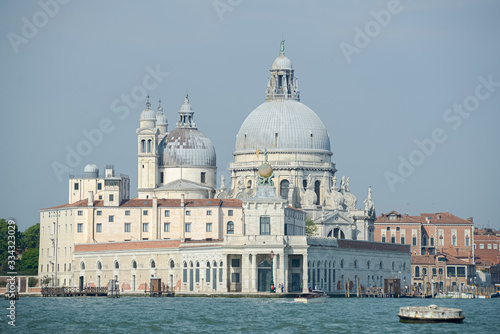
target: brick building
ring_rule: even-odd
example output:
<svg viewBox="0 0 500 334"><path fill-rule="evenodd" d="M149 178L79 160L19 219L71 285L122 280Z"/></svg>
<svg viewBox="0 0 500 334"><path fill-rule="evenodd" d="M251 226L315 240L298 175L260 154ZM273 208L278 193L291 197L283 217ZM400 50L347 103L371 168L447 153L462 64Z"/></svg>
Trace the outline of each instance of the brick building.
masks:
<svg viewBox="0 0 500 334"><path fill-rule="evenodd" d="M485 273L489 273L491 276L491 282L485 282L488 283L500 283L500 237L493 235L474 235L474 244L475 260L477 269Z"/></svg>
<svg viewBox="0 0 500 334"><path fill-rule="evenodd" d="M463 219L448 213L423 213L418 216L403 215L395 211L385 214L381 214L375 222L374 241L410 245L412 256L412 285L423 285L422 277L417 268L423 265L435 265L439 255L444 255L448 264L456 262L462 266L466 266L466 273L470 270L468 265L474 265L474 249L473 245L474 233L474 226L472 218ZM470 284L471 274L466 274ZM464 282L459 281L459 285L462 283L468 284L466 279ZM445 286L445 281L439 280Z"/></svg>

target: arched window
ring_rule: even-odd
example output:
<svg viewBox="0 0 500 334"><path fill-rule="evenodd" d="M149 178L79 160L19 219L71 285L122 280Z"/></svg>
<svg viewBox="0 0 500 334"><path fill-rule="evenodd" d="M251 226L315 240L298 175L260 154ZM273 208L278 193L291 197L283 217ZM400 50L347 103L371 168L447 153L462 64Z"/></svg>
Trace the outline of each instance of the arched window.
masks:
<svg viewBox="0 0 500 334"><path fill-rule="evenodd" d="M97 269L100 270L102 269L102 264L99 260L97 263Z"/></svg>
<svg viewBox="0 0 500 334"><path fill-rule="evenodd" d="M358 263L356 259L354 262L354 268L358 268Z"/></svg>
<svg viewBox="0 0 500 334"><path fill-rule="evenodd" d="M155 268L155 261L153 260L151 260L150 265L151 268Z"/></svg>
<svg viewBox="0 0 500 334"><path fill-rule="evenodd" d="M314 189L316 190L314 190L316 194L316 200L315 204L317 205L321 205L320 192L320 181L316 181L315 184Z"/></svg>
<svg viewBox="0 0 500 334"><path fill-rule="evenodd" d="M114 267L115 269L119 269L119 262L117 261L114 262Z"/></svg>
<svg viewBox="0 0 500 334"><path fill-rule="evenodd" d="M224 262L220 261L219 266L222 267L223 267L223 263Z"/></svg>
<svg viewBox="0 0 500 334"><path fill-rule="evenodd" d="M187 268L187 262L184 262L183 264L184 268Z"/></svg>
<svg viewBox="0 0 500 334"><path fill-rule="evenodd" d="M406 262L403 262L403 270L406 270Z"/></svg>
<svg viewBox="0 0 500 334"><path fill-rule="evenodd" d="M143 140L141 140L141 153L145 153L146 151L146 142L143 138Z"/></svg>
<svg viewBox="0 0 500 334"><path fill-rule="evenodd" d="M284 199L288 199L289 185L289 181L285 179L280 182L280 196Z"/></svg>
<svg viewBox="0 0 500 334"><path fill-rule="evenodd" d="M383 262L381 261L380 260L379 269L383 269Z"/></svg>
<svg viewBox="0 0 500 334"><path fill-rule="evenodd" d="M193 267L193 263L194 262L190 261L189 266L190 267L192 268Z"/></svg>
<svg viewBox="0 0 500 334"><path fill-rule="evenodd" d="M439 268L439 275L443 275L443 268Z"/></svg>
<svg viewBox="0 0 500 334"><path fill-rule="evenodd" d="M345 239L345 235L343 231L338 228L335 228L333 232L333 236L338 239Z"/></svg>
<svg viewBox="0 0 500 334"><path fill-rule="evenodd" d="M137 269L137 263L134 259L132 262L132 267L133 269Z"/></svg>
<svg viewBox="0 0 500 334"><path fill-rule="evenodd" d="M344 268L344 261L342 258L340 265L341 268Z"/></svg>
<svg viewBox="0 0 500 334"><path fill-rule="evenodd" d="M213 261L213 267L217 267L217 262L215 261Z"/></svg>
<svg viewBox="0 0 500 334"><path fill-rule="evenodd" d="M234 223L231 221L230 220L227 224L227 234L234 234Z"/></svg>
<svg viewBox="0 0 500 334"><path fill-rule="evenodd" d="M415 277L420 277L420 270L419 266L416 266L415 269Z"/></svg>
<svg viewBox="0 0 500 334"><path fill-rule="evenodd" d="M452 238L452 246L456 246L457 244L457 239L456 235L453 235Z"/></svg>
<svg viewBox="0 0 500 334"><path fill-rule="evenodd" d="M396 270L395 269L395 264L396 263L392 262L392 271Z"/></svg>
<svg viewBox="0 0 500 334"><path fill-rule="evenodd" d="M81 270L85 270L85 263L83 262L81 262L80 266Z"/></svg>
<svg viewBox="0 0 500 334"><path fill-rule="evenodd" d="M173 269L175 265L174 260L170 260L170 266L169 264L170 268L172 268Z"/></svg>
<svg viewBox="0 0 500 334"><path fill-rule="evenodd" d="M303 188L307 188L307 181L305 178L303 181Z"/></svg>
<svg viewBox="0 0 500 334"><path fill-rule="evenodd" d="M369 262L368 260L366 265L367 269L370 269L370 260Z"/></svg>
<svg viewBox="0 0 500 334"><path fill-rule="evenodd" d="M150 153L151 151L151 144L152 142L150 138L147 142L147 153Z"/></svg>

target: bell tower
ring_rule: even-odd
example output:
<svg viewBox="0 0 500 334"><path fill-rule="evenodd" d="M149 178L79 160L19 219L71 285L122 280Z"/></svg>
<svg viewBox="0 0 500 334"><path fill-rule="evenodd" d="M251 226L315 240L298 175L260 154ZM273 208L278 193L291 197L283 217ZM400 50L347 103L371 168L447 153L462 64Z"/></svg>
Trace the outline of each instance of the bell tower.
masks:
<svg viewBox="0 0 500 334"><path fill-rule="evenodd" d="M151 108L148 95L148 99L145 107L140 116L140 126L136 131L138 138L138 192L138 197L144 199L153 197L154 190L157 186L158 172L158 136L160 131L156 126L156 114Z"/></svg>

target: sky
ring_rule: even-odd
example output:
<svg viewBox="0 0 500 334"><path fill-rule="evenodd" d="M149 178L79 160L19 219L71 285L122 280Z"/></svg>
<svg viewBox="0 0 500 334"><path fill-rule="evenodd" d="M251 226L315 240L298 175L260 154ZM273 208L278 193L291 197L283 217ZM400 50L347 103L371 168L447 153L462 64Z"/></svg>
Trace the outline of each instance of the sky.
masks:
<svg viewBox="0 0 500 334"><path fill-rule="evenodd" d="M132 197L137 195L137 139L135 131L148 94L155 111L160 100L172 131L187 89L198 128L213 141L217 154L218 175L225 174L227 180L237 132L248 114L264 101L269 69L279 53L280 41L284 38L286 55L290 58L300 83L301 101L316 112L328 130L338 176L349 176L351 192L357 196L360 208L371 185L377 214L395 211L411 215L447 211L461 218L473 217L476 226L500 228L498 209L500 186L497 169L500 164L500 109L500 1L396 1L268 1L228 0L187 1L96 1L40 0L40 1L0 1L0 59L1 143L0 217L15 220L21 231L39 222L39 209L68 203L68 175L82 174L85 164L96 163L102 172L106 164L114 164L116 172L130 175Z"/></svg>

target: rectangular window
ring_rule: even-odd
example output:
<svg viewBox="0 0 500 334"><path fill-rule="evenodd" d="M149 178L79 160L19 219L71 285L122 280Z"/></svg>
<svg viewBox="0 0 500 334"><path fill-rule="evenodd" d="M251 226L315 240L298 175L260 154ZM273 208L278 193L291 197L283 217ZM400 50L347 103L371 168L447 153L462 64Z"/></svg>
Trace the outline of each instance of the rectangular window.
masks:
<svg viewBox="0 0 500 334"><path fill-rule="evenodd" d="M96 215L98 216L102 216L102 211L98 210L100 211L96 211Z"/></svg>
<svg viewBox="0 0 500 334"><path fill-rule="evenodd" d="M102 225L103 224L99 223L97 224L96 225L96 233L101 233L102 231Z"/></svg>
<svg viewBox="0 0 500 334"><path fill-rule="evenodd" d="M496 249L497 249L497 244L493 244L493 248Z"/></svg>
<svg viewBox="0 0 500 334"><path fill-rule="evenodd" d="M110 202L114 201L114 195L112 194L109 195L109 200Z"/></svg>
<svg viewBox="0 0 500 334"><path fill-rule="evenodd" d="M447 275L448 277L452 276L456 276L455 267L447 267Z"/></svg>
<svg viewBox="0 0 500 334"><path fill-rule="evenodd" d="M206 268L206 282L209 283L210 281L210 268Z"/></svg>
<svg viewBox="0 0 500 334"><path fill-rule="evenodd" d="M232 259L231 262L231 267L240 267L240 259Z"/></svg>
<svg viewBox="0 0 500 334"><path fill-rule="evenodd" d="M266 217L264 216L265 217L260 217L260 235L270 235L270 217Z"/></svg>
<svg viewBox="0 0 500 334"><path fill-rule="evenodd" d="M77 214L78 216L82 216L83 215L83 211L82 210L78 210Z"/></svg>
<svg viewBox="0 0 500 334"><path fill-rule="evenodd" d="M393 243L393 245L396 241L396 240L395 236L392 236L391 239L391 243Z"/></svg>
<svg viewBox="0 0 500 334"><path fill-rule="evenodd" d="M200 279L200 269L198 268L196 268L195 273L195 282L198 283L199 283Z"/></svg>
<svg viewBox="0 0 500 334"><path fill-rule="evenodd" d="M111 214L108 218L108 222L114 222L114 216L112 215Z"/></svg>
<svg viewBox="0 0 500 334"><path fill-rule="evenodd" d="M464 277L466 276L465 269L467 268L463 267L457 267L457 276L460 277Z"/></svg>
<svg viewBox="0 0 500 334"><path fill-rule="evenodd" d="M295 268L300 268L300 259L292 259L292 267Z"/></svg>
<svg viewBox="0 0 500 334"><path fill-rule="evenodd" d="M185 215L188 216L192 215L191 214L191 211L190 210L186 210L186 211Z"/></svg>
<svg viewBox="0 0 500 334"><path fill-rule="evenodd" d="M160 172L160 183L163 184L164 182L164 173L162 172Z"/></svg>
<svg viewBox="0 0 500 334"><path fill-rule="evenodd" d="M99 195L99 200L102 200L102 195Z"/></svg>
<svg viewBox="0 0 500 334"><path fill-rule="evenodd" d="M170 223L164 223L164 232L170 232Z"/></svg>
<svg viewBox="0 0 500 334"><path fill-rule="evenodd" d="M206 214L210 216L211 214L212 216L212 211L211 210L207 210L206 213Z"/></svg>
<svg viewBox="0 0 500 334"><path fill-rule="evenodd" d="M232 283L240 283L240 274L238 273L232 273L231 279L232 281Z"/></svg>
<svg viewBox="0 0 500 334"><path fill-rule="evenodd" d="M212 223L206 223L206 232L212 232Z"/></svg>
<svg viewBox="0 0 500 334"><path fill-rule="evenodd" d="M479 248L482 249L484 249L484 244L479 244Z"/></svg>
<svg viewBox="0 0 500 334"><path fill-rule="evenodd" d="M471 238L467 237L465 239L465 246L470 246L470 239Z"/></svg>
<svg viewBox="0 0 500 334"><path fill-rule="evenodd" d="M452 246L457 246L457 240L456 236L452 236Z"/></svg>
<svg viewBox="0 0 500 334"><path fill-rule="evenodd" d="M78 183L74 183L74 190L79 190L79 184Z"/></svg>
<svg viewBox="0 0 500 334"><path fill-rule="evenodd" d="M222 283L223 279L223 268L219 268L219 282Z"/></svg>
<svg viewBox="0 0 500 334"><path fill-rule="evenodd" d="M434 246L434 239L432 236L430 239L430 246Z"/></svg>
<svg viewBox="0 0 500 334"><path fill-rule="evenodd" d="M400 227L396 227L396 231L400 231Z"/></svg>
<svg viewBox="0 0 500 334"><path fill-rule="evenodd" d="M128 216L130 215L130 210L125 210L125 215Z"/></svg>
<svg viewBox="0 0 500 334"><path fill-rule="evenodd" d="M191 223L185 223L185 232L191 232Z"/></svg>
<svg viewBox="0 0 500 334"><path fill-rule="evenodd" d="M487 244L487 249L492 249L492 248L491 244Z"/></svg>
<svg viewBox="0 0 500 334"><path fill-rule="evenodd" d="M165 212L164 216L166 217L170 217L170 211L169 210L165 210Z"/></svg>
<svg viewBox="0 0 500 334"><path fill-rule="evenodd" d="M124 223L124 232L131 232L131 223Z"/></svg>
<svg viewBox="0 0 500 334"><path fill-rule="evenodd" d="M146 216L148 215L148 210L143 210L143 215Z"/></svg>
<svg viewBox="0 0 500 334"><path fill-rule="evenodd" d="M228 210L228 216L233 216L233 210Z"/></svg>
<svg viewBox="0 0 500 334"><path fill-rule="evenodd" d="M83 225L84 224L81 223L77 224L77 231L78 233L82 233L83 231Z"/></svg>
<svg viewBox="0 0 500 334"><path fill-rule="evenodd" d="M98 183L97 186L97 190L102 190L102 183Z"/></svg>
<svg viewBox="0 0 500 334"><path fill-rule="evenodd" d="M381 242L385 243L386 241L386 237L384 236L381 237Z"/></svg>
<svg viewBox="0 0 500 334"><path fill-rule="evenodd" d="M401 239L401 244L405 244L405 237L402 236Z"/></svg>
<svg viewBox="0 0 500 334"><path fill-rule="evenodd" d="M183 269L183 283L187 283L187 269Z"/></svg>
<svg viewBox="0 0 500 334"><path fill-rule="evenodd" d="M437 271L436 268L432 268L432 275L435 276L436 276Z"/></svg>
<svg viewBox="0 0 500 334"><path fill-rule="evenodd" d="M143 232L148 232L149 228L149 224L147 223L143 223Z"/></svg>
<svg viewBox="0 0 500 334"><path fill-rule="evenodd" d="M206 174L205 172L201 172L201 182L202 184L206 183Z"/></svg>
<svg viewBox="0 0 500 334"><path fill-rule="evenodd" d="M417 245L417 239L418 238L414 237L412 239L412 245L415 245L413 246Z"/></svg>
<svg viewBox="0 0 500 334"><path fill-rule="evenodd" d="M386 230L389 231L390 231L390 226L387 226Z"/></svg>

